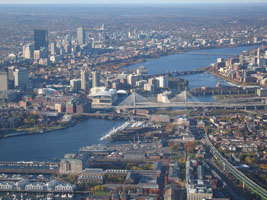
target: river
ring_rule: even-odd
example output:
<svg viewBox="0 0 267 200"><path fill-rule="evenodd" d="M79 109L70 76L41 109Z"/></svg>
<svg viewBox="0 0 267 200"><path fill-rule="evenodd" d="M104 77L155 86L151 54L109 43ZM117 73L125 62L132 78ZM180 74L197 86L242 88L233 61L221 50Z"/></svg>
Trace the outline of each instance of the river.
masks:
<svg viewBox="0 0 267 200"><path fill-rule="evenodd" d="M99 139L113 127L121 124L123 122L117 121L113 121L90 119L85 121L79 122L76 126L62 130L47 133L38 135L23 136L1 139L0 142L0 161L51 161L55 158L62 158L67 153L76 153L81 147L99 143ZM218 56L212 55L196 55L177 54L173 55L168 55L155 60L150 60L146 62L126 67L129 69L136 69L142 65L146 66L150 74L165 73L163 72L174 70L192 70L209 65L215 62ZM182 76L182 78L189 80L190 87L211 86L215 86L219 80L222 85L227 85L228 83L221 79L209 74L197 74L195 75ZM238 54L245 50L249 50L255 47L252 46L242 46L244 47L229 48L194 51L196 53L233 54ZM205 97L202 101L212 101L211 97ZM220 56L226 58L228 56Z"/></svg>
<svg viewBox="0 0 267 200"><path fill-rule="evenodd" d="M99 143L99 139L108 132L113 126L118 126L123 123L120 121L112 121L96 119L90 119L78 123L76 126L61 130L46 133L42 134L38 134L27 136L9 137L11 138L0 139L0 161L23 161L21 160L30 161L51 161L55 158L62 158L65 154L78 152L79 148L90 145Z"/></svg>

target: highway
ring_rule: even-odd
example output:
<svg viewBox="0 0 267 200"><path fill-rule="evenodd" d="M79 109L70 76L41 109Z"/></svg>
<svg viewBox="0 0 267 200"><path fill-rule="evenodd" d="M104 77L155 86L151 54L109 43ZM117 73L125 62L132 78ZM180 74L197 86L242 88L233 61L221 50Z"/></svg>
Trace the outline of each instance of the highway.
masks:
<svg viewBox="0 0 267 200"><path fill-rule="evenodd" d="M254 107L252 108L259 107L264 107L265 109L267 108L267 104L266 103L258 102L238 102L234 103L214 102L184 102L164 103L158 103L149 102L145 103L142 103L134 105L114 106L117 109L127 109L156 108L169 108L173 107L190 108L199 108L197 107L204 108L221 108L225 109L229 108L234 109L243 109L247 107Z"/></svg>
<svg viewBox="0 0 267 200"><path fill-rule="evenodd" d="M238 179L244 183L244 184L254 192L260 196L264 199L267 199L267 190L266 190L254 182L245 175L240 171L235 168L228 160L224 158L221 154L213 145L210 141L206 134L205 135L205 140L204 140L206 144L210 149L210 150L212 153L216 158L217 159L224 164L226 169L233 175Z"/></svg>

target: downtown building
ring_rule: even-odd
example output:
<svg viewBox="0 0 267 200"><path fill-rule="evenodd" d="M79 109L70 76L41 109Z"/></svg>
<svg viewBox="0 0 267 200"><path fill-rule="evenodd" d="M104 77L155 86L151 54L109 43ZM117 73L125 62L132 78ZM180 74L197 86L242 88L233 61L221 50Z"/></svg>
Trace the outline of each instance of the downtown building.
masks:
<svg viewBox="0 0 267 200"><path fill-rule="evenodd" d="M86 39L85 31L83 27L79 27L78 29L77 27L77 41L78 45L82 45L85 44L85 37Z"/></svg>

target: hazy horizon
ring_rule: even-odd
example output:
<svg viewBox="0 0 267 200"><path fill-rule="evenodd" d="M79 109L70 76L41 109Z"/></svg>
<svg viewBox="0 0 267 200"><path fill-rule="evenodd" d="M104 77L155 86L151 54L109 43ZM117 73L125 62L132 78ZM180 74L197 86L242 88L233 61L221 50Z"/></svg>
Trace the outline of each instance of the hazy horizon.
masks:
<svg viewBox="0 0 267 200"><path fill-rule="evenodd" d="M123 4L121 5L128 4L140 4L144 5L149 4L232 4L239 3L244 4L267 3L267 0L258 0L254 1L250 0L202 0L165 0L167 1L161 0L145 0L147 1L141 0L129 0L125 1L121 0L66 0L63 2L60 0L0 0L0 4L8 4L6 5L15 4L60 4L64 5L65 4L89 4L87 5L94 4Z"/></svg>

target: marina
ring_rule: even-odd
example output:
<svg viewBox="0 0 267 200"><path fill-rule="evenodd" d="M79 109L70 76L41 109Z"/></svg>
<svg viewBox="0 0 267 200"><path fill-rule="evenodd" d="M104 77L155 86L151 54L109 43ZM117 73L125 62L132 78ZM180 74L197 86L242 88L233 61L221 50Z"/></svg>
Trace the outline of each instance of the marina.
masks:
<svg viewBox="0 0 267 200"><path fill-rule="evenodd" d="M124 123L120 126L116 128L114 127L111 131L101 138L100 137L100 141L107 140L107 139L111 139L112 137L113 136L128 129L129 130L137 128L140 128L145 127L146 123L145 121L137 122L128 122L128 121Z"/></svg>

